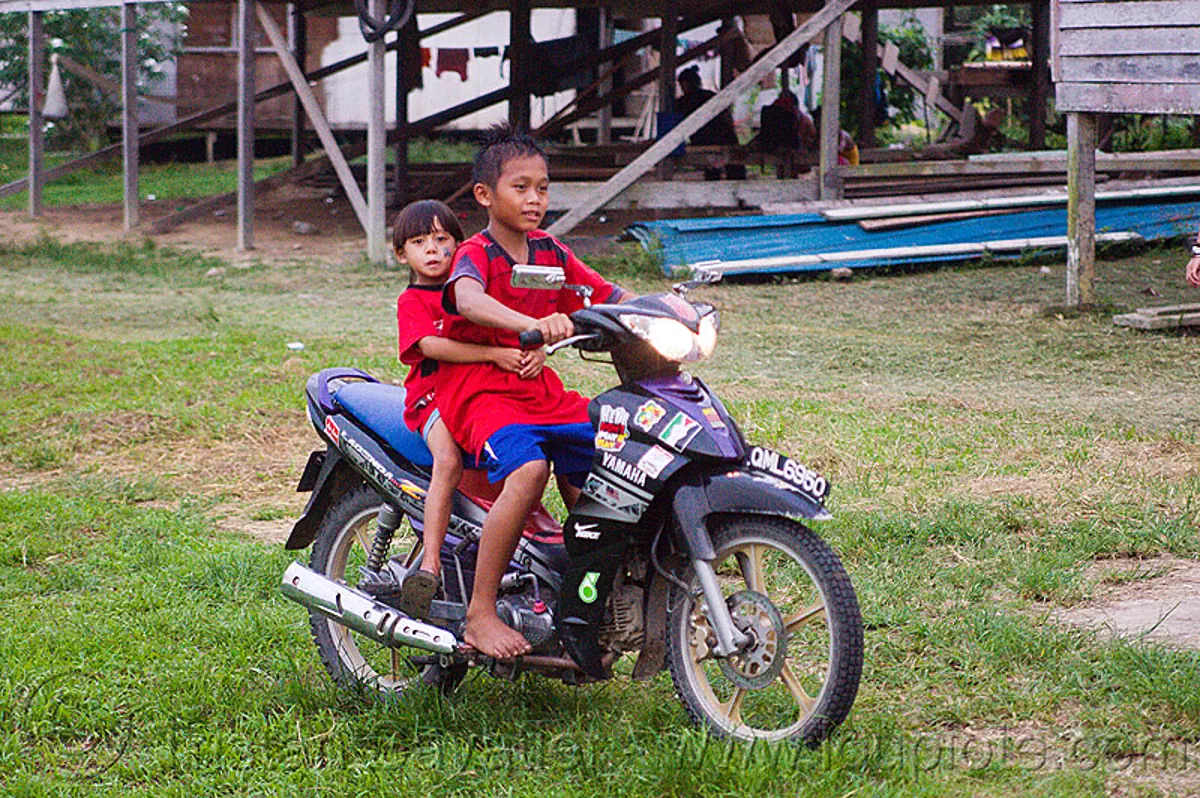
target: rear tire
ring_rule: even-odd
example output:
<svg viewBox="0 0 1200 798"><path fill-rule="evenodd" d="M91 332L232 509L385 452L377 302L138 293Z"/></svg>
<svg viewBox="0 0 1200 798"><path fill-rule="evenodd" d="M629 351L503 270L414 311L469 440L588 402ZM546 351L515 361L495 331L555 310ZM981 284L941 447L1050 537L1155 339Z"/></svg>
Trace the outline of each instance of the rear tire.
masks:
<svg viewBox="0 0 1200 798"><path fill-rule="evenodd" d="M772 740L795 739L814 746L824 739L847 717L857 694L863 659L863 625L852 584L835 552L809 529L791 520L769 516L731 516L714 521L712 538L717 555L713 565L737 626L757 640L752 648L727 660L714 655L715 636L708 621L705 602L694 573L688 593L673 585L669 606L675 608L668 619L669 665L677 693L692 720L724 738Z"/></svg>
<svg viewBox="0 0 1200 798"><path fill-rule="evenodd" d="M395 695L421 684L435 687L445 694L452 693L466 675L467 663L451 662L443 666L438 655L421 649L386 647L318 613L310 612L311 630L323 663L337 683L347 688L364 689L386 695ZM382 503L378 494L365 484L360 484L333 501L320 524L310 559L310 569L354 588L360 579L359 567L365 565L375 531L375 521Z"/></svg>

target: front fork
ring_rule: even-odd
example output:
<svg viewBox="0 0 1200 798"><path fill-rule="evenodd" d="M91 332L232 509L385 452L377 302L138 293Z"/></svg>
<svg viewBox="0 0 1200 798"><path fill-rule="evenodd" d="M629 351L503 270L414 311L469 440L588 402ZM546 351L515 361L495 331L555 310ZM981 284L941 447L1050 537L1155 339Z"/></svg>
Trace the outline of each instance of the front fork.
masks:
<svg viewBox="0 0 1200 798"><path fill-rule="evenodd" d="M713 628L717 638L716 654L720 657L727 657L744 649L751 643L751 639L736 627L720 587L711 561L696 558L691 561L693 569L698 576L708 609L708 618Z"/></svg>

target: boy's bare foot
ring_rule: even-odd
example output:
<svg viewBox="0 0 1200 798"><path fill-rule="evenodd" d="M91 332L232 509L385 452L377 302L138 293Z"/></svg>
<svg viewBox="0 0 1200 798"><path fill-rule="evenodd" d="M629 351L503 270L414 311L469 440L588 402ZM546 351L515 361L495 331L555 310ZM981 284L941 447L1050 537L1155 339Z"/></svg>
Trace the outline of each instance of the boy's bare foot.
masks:
<svg viewBox="0 0 1200 798"><path fill-rule="evenodd" d="M509 659L531 652L531 647L528 641L518 632L505 624L494 614L477 617L468 616L467 625L464 631L464 641L480 652L496 659Z"/></svg>

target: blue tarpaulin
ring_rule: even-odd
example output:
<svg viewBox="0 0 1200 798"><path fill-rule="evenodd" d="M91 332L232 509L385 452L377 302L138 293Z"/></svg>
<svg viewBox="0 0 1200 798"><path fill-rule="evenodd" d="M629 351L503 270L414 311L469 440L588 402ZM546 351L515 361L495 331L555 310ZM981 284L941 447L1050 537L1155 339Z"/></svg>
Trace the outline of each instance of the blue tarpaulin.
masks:
<svg viewBox="0 0 1200 798"><path fill-rule="evenodd" d="M886 254L879 250L933 249L941 245L982 244L989 242L1066 237L1067 215L1065 206L1008 212L971 219L937 222L884 231L866 231L855 221L830 221L818 214L746 216L724 218L682 219L632 224L626 232L649 249L661 245L662 268L669 276L681 267L717 261L725 273L778 273L826 270L834 266L865 267L964 259L964 254L927 252ZM1200 221L1200 200L1164 202L1124 202L1096 206L1096 233L1131 232L1147 240L1175 237L1196 232ZM811 262L802 256L839 253L836 262ZM781 262L773 264L755 263L771 257ZM796 257L801 263L786 263L789 257ZM861 260L849 253L864 251ZM1018 251L997 256L1019 256Z"/></svg>

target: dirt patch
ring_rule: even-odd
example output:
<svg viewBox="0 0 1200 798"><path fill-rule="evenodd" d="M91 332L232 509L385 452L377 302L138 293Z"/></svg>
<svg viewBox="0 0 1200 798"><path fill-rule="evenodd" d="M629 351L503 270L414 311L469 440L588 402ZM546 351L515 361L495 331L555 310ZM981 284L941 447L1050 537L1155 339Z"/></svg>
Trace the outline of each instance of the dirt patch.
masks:
<svg viewBox="0 0 1200 798"><path fill-rule="evenodd" d="M1105 561L1092 566L1089 574L1103 585L1102 597L1082 605L1057 611L1057 617L1068 624L1095 629L1112 636L1135 640L1145 640L1183 648L1200 649L1200 562L1167 556L1153 558Z"/></svg>

